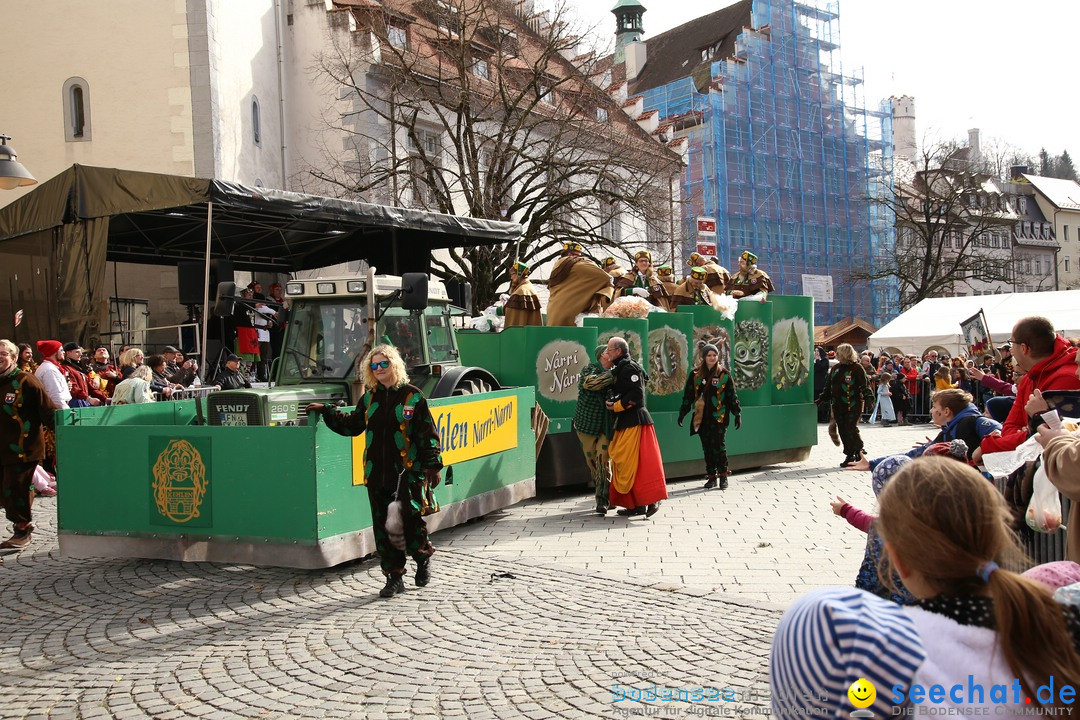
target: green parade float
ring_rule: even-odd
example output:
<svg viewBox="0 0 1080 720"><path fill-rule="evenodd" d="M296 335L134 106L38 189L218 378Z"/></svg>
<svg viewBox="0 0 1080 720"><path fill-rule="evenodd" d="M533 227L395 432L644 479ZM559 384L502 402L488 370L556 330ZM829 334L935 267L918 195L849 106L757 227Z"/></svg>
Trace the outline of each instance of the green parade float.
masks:
<svg viewBox="0 0 1080 720"><path fill-rule="evenodd" d="M770 294L763 303L756 298L740 301L733 321L711 306L681 306L676 313L652 312L645 318L584 317L581 327L517 327L497 333L458 332L458 342L463 364L483 364L503 385L535 387L537 404L548 417L547 433L537 460L537 485L545 487L588 483L588 474L572 424L580 372L590 362L592 350L615 335L625 337L635 358L641 361L649 375L646 402L654 421L668 478L701 477L705 473L700 444L676 423L682 392L696 352L706 342L720 347L722 362L733 371L742 410L741 429L728 428L727 446L731 470L806 459L818 436L812 374L813 298Z"/></svg>
<svg viewBox="0 0 1080 720"><path fill-rule="evenodd" d="M442 438L446 480L434 491L441 510L426 519L430 531L453 526L535 495L535 436L532 425L534 394L532 386L503 389L484 369L460 366L450 326L450 302L440 283L432 283L430 300L415 297L398 307L393 300L407 292L425 295L426 275L397 278L371 274L366 281L346 278L288 282L287 291L293 303L281 361L275 364L274 387L214 392L201 399L59 411L57 427L58 464L66 479L58 517L61 553L70 557L139 557L312 568L328 567L375 552L364 479L364 437L346 438L331 432L319 419L309 423L304 409L310 401L353 405L358 392L354 371L356 355L368 336L367 323L374 316L374 339L395 342L408 360L411 379L431 397L429 405Z"/></svg>

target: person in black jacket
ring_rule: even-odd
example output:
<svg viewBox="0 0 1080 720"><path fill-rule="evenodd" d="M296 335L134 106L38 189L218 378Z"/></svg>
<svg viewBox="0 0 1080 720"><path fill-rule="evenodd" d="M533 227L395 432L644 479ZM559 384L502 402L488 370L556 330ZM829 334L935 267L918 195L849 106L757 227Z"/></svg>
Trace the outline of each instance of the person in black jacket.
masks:
<svg viewBox="0 0 1080 720"><path fill-rule="evenodd" d="M737 430L741 424L741 411L733 379L727 369L720 365L718 347L706 343L702 348L699 363L688 376L678 418L678 426L683 427L685 416L693 410L690 434L699 436L702 445L708 479L703 489L719 488L724 491L728 485L728 464L725 440L726 430L732 419Z"/></svg>
<svg viewBox="0 0 1080 720"><path fill-rule="evenodd" d="M908 425L907 417L910 410L910 396L907 389L907 384L906 377L902 374L898 373L891 381L889 385L897 421L897 425Z"/></svg>
<svg viewBox="0 0 1080 720"><path fill-rule="evenodd" d="M403 592L407 553L416 563L415 585L425 587L430 581L430 559L435 550L429 541L423 516L439 509L431 490L440 483L440 472L443 466L439 435L425 397L419 388L410 384L404 361L395 347L385 344L374 347L364 359L362 366L364 391L352 413L341 413L334 406L315 403L306 406L310 417L318 412L332 431L345 436L365 435L364 474L371 510L373 532L386 584L379 594L385 598ZM392 534L398 527L388 527L388 519L401 520L400 534Z"/></svg>
<svg viewBox="0 0 1080 720"><path fill-rule="evenodd" d="M814 374L814 398L818 397L824 390L830 368L830 364L826 350L820 346L815 349ZM829 407L821 404L818 408L818 423L829 423Z"/></svg>
<svg viewBox="0 0 1080 720"><path fill-rule="evenodd" d="M228 355L224 364L212 382L223 390L234 390L244 388L250 388L251 384L247 377L239 370L240 357L235 354Z"/></svg>
<svg viewBox="0 0 1080 720"><path fill-rule="evenodd" d="M658 510L660 501L668 498L662 460L652 419L645 406L644 392L647 376L643 368L630 357L628 343L624 338L614 337L609 341L606 352L613 365L612 371L614 382L606 407L615 413L614 424L614 435L609 445L609 455L614 465L610 490L610 504L624 508L617 513L624 516L637 515L653 516Z"/></svg>
<svg viewBox="0 0 1080 720"><path fill-rule="evenodd" d="M843 445L845 457L841 467L858 462L864 453L864 446L858 427L858 423L864 408L874 405L874 397L866 374L852 346L844 342L836 348L836 356L839 363L831 371L824 389L814 401L820 406L824 405L830 407L833 417L829 427L829 434L835 445Z"/></svg>

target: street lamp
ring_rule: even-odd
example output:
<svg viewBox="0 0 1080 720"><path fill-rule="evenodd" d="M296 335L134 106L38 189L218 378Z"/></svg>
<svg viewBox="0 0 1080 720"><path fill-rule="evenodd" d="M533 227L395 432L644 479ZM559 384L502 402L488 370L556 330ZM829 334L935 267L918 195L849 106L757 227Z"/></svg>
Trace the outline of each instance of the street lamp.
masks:
<svg viewBox="0 0 1080 720"><path fill-rule="evenodd" d="M38 182L17 160L17 154L13 148L6 143L11 137L0 134L0 189L9 190L22 186L34 185Z"/></svg>

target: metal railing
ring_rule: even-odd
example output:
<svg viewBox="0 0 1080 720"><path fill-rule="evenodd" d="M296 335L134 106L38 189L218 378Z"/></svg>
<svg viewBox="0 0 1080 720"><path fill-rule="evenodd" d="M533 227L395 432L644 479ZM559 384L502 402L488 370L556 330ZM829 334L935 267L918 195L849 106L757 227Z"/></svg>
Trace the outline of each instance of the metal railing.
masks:
<svg viewBox="0 0 1080 720"><path fill-rule="evenodd" d="M115 331L100 333L100 337L103 343L106 338L119 337L121 343L146 350L146 334L150 332L176 329L176 340L173 347L184 349L183 328L191 328L194 341L194 348L184 351L193 355L201 355L201 338L200 331L201 325L197 323L182 323L178 324L143 328L131 330Z"/></svg>

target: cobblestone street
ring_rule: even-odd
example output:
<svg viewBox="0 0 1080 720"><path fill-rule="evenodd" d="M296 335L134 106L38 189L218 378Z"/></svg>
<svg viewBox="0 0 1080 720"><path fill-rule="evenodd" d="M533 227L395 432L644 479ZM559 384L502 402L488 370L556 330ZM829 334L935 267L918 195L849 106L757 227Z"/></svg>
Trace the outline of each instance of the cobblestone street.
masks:
<svg viewBox="0 0 1080 720"><path fill-rule="evenodd" d="M865 537L831 514L828 503L834 493L872 510L869 474L839 471L840 454L820 427L820 444L802 465L769 467L735 476L728 491L700 491L700 479L671 484L671 498L651 520L593 516L590 498L581 493L548 495L433 536L437 548L432 585L386 601L375 597L383 582L373 560L320 572L141 560L75 560L60 558L55 536L55 500L39 500L34 509L39 529L31 548L1 564L6 622L0 630L0 717L9 718L542 718L621 717L648 708L666 716L747 715L768 704L766 674L770 636L784 604L811 587L852 583ZM872 455L903 450L929 432L929 427L863 429ZM621 701L616 694L646 692L734 688L735 700Z"/></svg>

